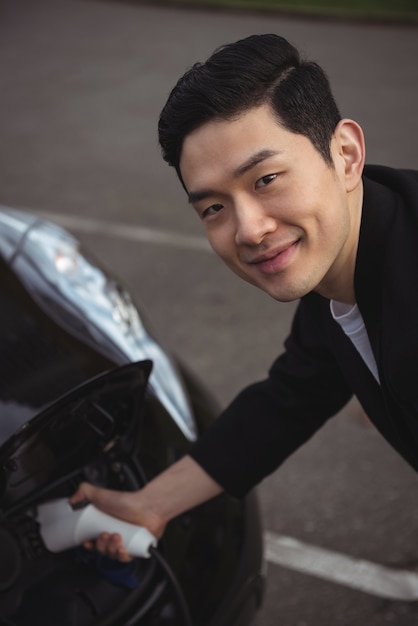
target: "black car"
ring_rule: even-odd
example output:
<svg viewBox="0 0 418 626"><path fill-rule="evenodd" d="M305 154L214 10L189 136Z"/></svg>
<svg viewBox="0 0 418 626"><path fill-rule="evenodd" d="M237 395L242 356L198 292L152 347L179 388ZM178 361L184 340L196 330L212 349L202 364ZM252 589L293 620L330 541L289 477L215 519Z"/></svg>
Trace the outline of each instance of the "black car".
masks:
<svg viewBox="0 0 418 626"><path fill-rule="evenodd" d="M224 494L172 520L151 558L139 558L125 565L78 547L54 554L43 543L38 516L39 505L71 495L82 480L121 490L135 490L186 453L200 433L210 425L218 410L211 397L183 365L169 355L153 336L126 289L85 253L71 233L28 213L0 206L0 557L0 624L23 626L189 626L253 626L263 593L262 531L255 493L239 501Z"/></svg>

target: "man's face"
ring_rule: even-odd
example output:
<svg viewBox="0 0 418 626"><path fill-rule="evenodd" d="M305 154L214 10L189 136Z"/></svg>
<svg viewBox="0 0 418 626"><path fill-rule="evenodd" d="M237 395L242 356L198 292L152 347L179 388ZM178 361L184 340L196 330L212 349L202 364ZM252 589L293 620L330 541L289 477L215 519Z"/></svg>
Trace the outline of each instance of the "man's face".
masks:
<svg viewBox="0 0 418 626"><path fill-rule="evenodd" d="M328 297L344 300L352 299L352 285L360 219L361 202L358 195L352 198L346 180L346 156L337 130L331 144L334 167L328 165L307 138L284 129L273 115L269 106L264 105L247 111L232 121L211 121L192 132L184 141L180 164L181 173L191 202L204 224L209 241L214 250L233 271L246 281L257 286L279 301L294 300L314 290Z"/></svg>

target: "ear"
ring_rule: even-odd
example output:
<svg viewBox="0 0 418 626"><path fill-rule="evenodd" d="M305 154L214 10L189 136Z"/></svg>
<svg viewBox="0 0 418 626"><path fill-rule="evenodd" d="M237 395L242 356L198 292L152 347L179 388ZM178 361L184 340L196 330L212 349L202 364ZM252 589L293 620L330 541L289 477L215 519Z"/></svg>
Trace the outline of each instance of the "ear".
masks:
<svg viewBox="0 0 418 626"><path fill-rule="evenodd" d="M344 176L347 192L354 190L360 184L365 160L365 142L363 132L361 128L355 121L348 119L342 119L338 124L334 133L335 146L334 160L338 169Z"/></svg>

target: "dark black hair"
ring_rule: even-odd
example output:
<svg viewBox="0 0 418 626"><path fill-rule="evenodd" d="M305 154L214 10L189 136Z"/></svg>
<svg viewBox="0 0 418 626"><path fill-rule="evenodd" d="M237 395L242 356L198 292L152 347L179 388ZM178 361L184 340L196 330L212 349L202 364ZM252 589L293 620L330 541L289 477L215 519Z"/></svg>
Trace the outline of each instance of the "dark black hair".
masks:
<svg viewBox="0 0 418 626"><path fill-rule="evenodd" d="M322 68L314 62L302 60L297 49L284 38L274 34L254 35L217 49L206 62L193 65L179 80L173 89L160 115L158 130L163 157L170 165L175 167L180 178L179 164L183 142L186 136L205 123L215 119L224 120L233 119L248 109L268 103L277 116L278 122L289 131L306 136L328 164L332 164L330 144L333 133L341 117L330 88L328 79Z"/></svg>

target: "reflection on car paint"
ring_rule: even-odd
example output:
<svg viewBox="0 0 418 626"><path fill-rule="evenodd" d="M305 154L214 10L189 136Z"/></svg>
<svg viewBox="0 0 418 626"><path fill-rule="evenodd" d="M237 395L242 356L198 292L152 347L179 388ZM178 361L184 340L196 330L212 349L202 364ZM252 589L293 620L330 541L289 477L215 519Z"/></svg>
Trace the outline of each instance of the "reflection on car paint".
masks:
<svg viewBox="0 0 418 626"><path fill-rule="evenodd" d="M71 234L58 226L38 219L20 219L20 212L5 210L0 215L2 229L8 233L0 243L0 252L10 260L14 270L38 304L61 326L84 342L92 342L95 347L99 346L105 356L111 356L118 350L120 359L125 362L149 359L153 360L153 369L150 380L150 387L171 415L187 438L192 441L196 439L197 433L189 404L174 366L160 346L145 330L137 310L127 291L82 252L80 244ZM63 316L63 306L66 310Z"/></svg>

